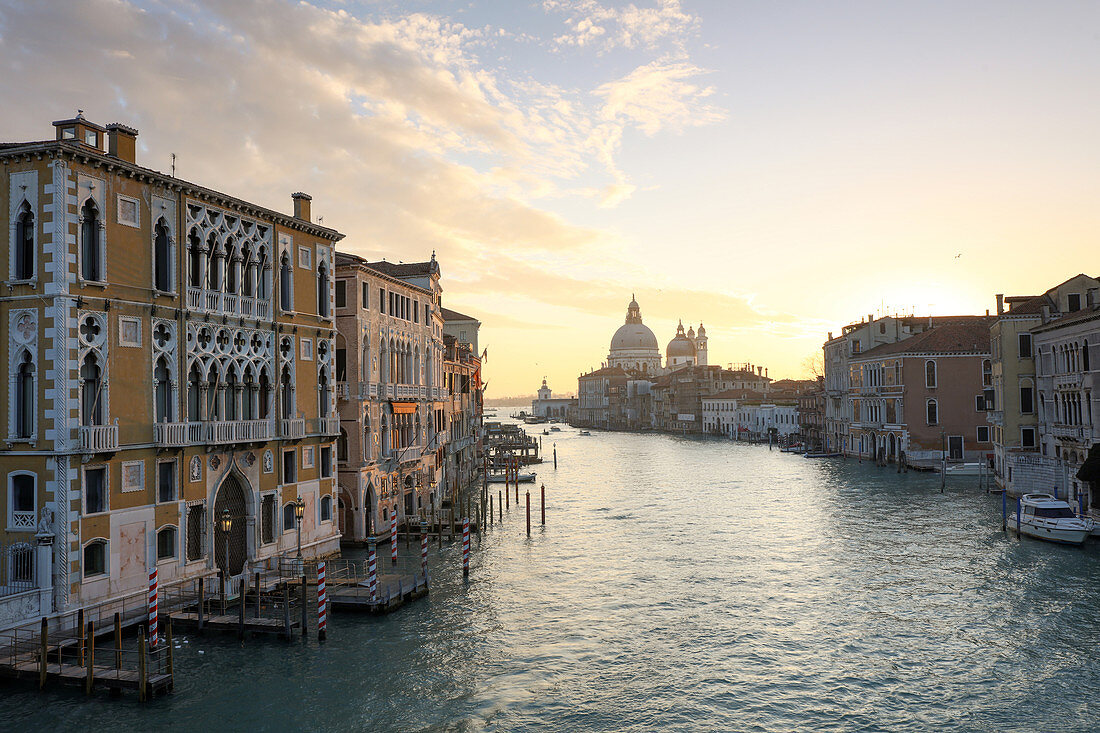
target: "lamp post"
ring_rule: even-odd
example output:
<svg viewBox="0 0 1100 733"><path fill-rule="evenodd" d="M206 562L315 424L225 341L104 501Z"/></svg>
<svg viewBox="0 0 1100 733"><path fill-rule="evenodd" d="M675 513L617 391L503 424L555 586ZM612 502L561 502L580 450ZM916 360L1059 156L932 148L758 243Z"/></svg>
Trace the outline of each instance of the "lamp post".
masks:
<svg viewBox="0 0 1100 733"><path fill-rule="evenodd" d="M232 528L233 520L231 515L228 509L223 509L219 522L220 527L223 533L225 550L224 559L224 566L223 571L226 578L229 578L229 534Z"/></svg>
<svg viewBox="0 0 1100 733"><path fill-rule="evenodd" d="M296 520L297 536L297 551L296 560L299 570L302 565L301 540L301 527L304 516L304 500L299 495L294 502L294 512Z"/></svg>

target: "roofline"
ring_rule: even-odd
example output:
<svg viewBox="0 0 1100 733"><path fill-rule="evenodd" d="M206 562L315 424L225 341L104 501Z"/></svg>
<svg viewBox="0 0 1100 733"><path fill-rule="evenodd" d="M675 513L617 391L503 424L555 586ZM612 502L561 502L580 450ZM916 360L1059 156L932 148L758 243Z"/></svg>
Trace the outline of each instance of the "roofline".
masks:
<svg viewBox="0 0 1100 733"><path fill-rule="evenodd" d="M336 272L339 273L341 269L352 268L356 268L368 272L374 276L379 277L390 282L402 285L429 295L433 294L431 290L371 268L365 259L358 255L342 251L337 254L341 257L351 258L356 261L350 262L336 262Z"/></svg>
<svg viewBox="0 0 1100 733"><path fill-rule="evenodd" d="M93 162L97 165L105 165L109 171L117 169L157 182L178 193L209 199L215 204L253 216L266 218L285 228L301 231L326 239L334 243L343 240L345 235L337 230L315 224L179 178L123 160L97 149L91 149L74 140L53 140L0 149L0 160L16 157L47 154L51 157L66 157L86 163Z"/></svg>

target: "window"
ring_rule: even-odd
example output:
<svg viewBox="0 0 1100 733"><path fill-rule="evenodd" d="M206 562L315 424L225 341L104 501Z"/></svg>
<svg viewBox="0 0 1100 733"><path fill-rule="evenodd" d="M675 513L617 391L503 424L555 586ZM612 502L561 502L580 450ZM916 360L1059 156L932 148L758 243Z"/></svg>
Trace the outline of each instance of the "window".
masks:
<svg viewBox="0 0 1100 733"><path fill-rule="evenodd" d="M1035 428L1031 427L1023 427L1021 430L1021 446L1025 448L1034 448L1036 444L1035 435Z"/></svg>
<svg viewBox="0 0 1100 733"><path fill-rule="evenodd" d="M992 361L987 359L982 361L982 381L984 387L992 387Z"/></svg>
<svg viewBox="0 0 1100 733"><path fill-rule="evenodd" d="M322 478L327 478L332 476L332 450L331 446L322 446L320 452L320 472Z"/></svg>
<svg viewBox="0 0 1100 733"><path fill-rule="evenodd" d="M292 285L292 273L289 255L284 252L283 256L280 263L280 309L287 312L293 310Z"/></svg>
<svg viewBox="0 0 1100 733"><path fill-rule="evenodd" d="M336 381L339 382L347 381L346 373L347 353L346 349L341 348L337 348L335 352L336 368Z"/></svg>
<svg viewBox="0 0 1100 733"><path fill-rule="evenodd" d="M302 446L302 468L305 469L314 468L315 464L315 454L313 446Z"/></svg>
<svg viewBox="0 0 1100 733"><path fill-rule="evenodd" d="M1034 388L1031 386L1020 386L1020 413L1029 414L1034 412Z"/></svg>
<svg viewBox="0 0 1100 733"><path fill-rule="evenodd" d="M978 395L975 397L976 407L976 411L981 412L986 410L984 395Z"/></svg>
<svg viewBox="0 0 1100 733"><path fill-rule="evenodd" d="M323 522L327 522L332 521L332 497L327 495L321 498L320 505L320 520Z"/></svg>
<svg viewBox="0 0 1100 733"><path fill-rule="evenodd" d="M419 302L414 300L412 308L413 317L414 323L420 323L419 312Z"/></svg>
<svg viewBox="0 0 1100 733"><path fill-rule="evenodd" d="M171 559L177 557L177 537L178 533L176 527L172 526L167 526L157 532L157 561Z"/></svg>
<svg viewBox="0 0 1100 733"><path fill-rule="evenodd" d="M361 307L366 310L369 306L369 283L365 282L361 284Z"/></svg>
<svg viewBox="0 0 1100 733"><path fill-rule="evenodd" d="M976 436L978 442L989 442L989 426L977 426L977 431Z"/></svg>
<svg viewBox="0 0 1100 733"><path fill-rule="evenodd" d="M927 360L925 366L926 388L935 388L937 385L937 371L936 362L932 360Z"/></svg>
<svg viewBox="0 0 1100 733"><path fill-rule="evenodd" d="M32 531L36 528L36 475L25 472L20 472L9 475L10 510L8 520L8 529Z"/></svg>
<svg viewBox="0 0 1100 733"><path fill-rule="evenodd" d="M336 308L346 308L346 281L338 280L335 284L335 304Z"/></svg>
<svg viewBox="0 0 1100 733"><path fill-rule="evenodd" d="M98 148L98 132L91 130L85 130L84 137L84 141L87 145Z"/></svg>
<svg viewBox="0 0 1100 733"><path fill-rule="evenodd" d="M1081 309L1081 296L1077 293L1072 293L1067 295L1068 312L1075 312Z"/></svg>
<svg viewBox="0 0 1100 733"><path fill-rule="evenodd" d="M86 468L84 472L84 514L90 514L100 513L108 510L108 493L107 470L105 466Z"/></svg>
<svg viewBox="0 0 1100 733"><path fill-rule="evenodd" d="M175 501L177 497L177 491L176 478L177 474L175 461L164 461L157 464L157 501L163 503Z"/></svg>
<svg viewBox="0 0 1100 733"><path fill-rule="evenodd" d="M88 199L81 209L80 218L81 244L81 279L88 281L101 281L103 277L101 269L101 232L99 212L98 208L93 200Z"/></svg>
<svg viewBox="0 0 1100 733"><path fill-rule="evenodd" d="M1019 358L1032 358L1032 343L1031 334L1027 333L1020 333L1018 336L1018 354Z"/></svg>
<svg viewBox="0 0 1100 733"><path fill-rule="evenodd" d="M323 263L318 267L317 282L317 312L320 317L325 318L329 317L329 279L326 265Z"/></svg>
<svg viewBox="0 0 1100 733"><path fill-rule="evenodd" d="M289 502L283 506L283 532L287 531L294 530L296 525L295 507L293 502Z"/></svg>
<svg viewBox="0 0 1100 733"><path fill-rule="evenodd" d="M76 131L74 127L67 127L62 129L62 139L76 139Z"/></svg>
<svg viewBox="0 0 1100 733"><path fill-rule="evenodd" d="M83 425L104 425L103 402L101 372L96 354L90 352L86 356L80 370L81 384L81 419Z"/></svg>
<svg viewBox="0 0 1100 733"><path fill-rule="evenodd" d="M34 216L28 203L24 201L16 220L14 248L15 248L15 263L14 280L28 280L33 278L35 269Z"/></svg>
<svg viewBox="0 0 1100 733"><path fill-rule="evenodd" d="M348 459L348 436L346 430L341 426L337 442L337 454L339 462L346 462Z"/></svg>
<svg viewBox="0 0 1100 733"><path fill-rule="evenodd" d="M379 288L379 292L378 307L380 313L386 313L385 308L386 292L384 288Z"/></svg>
<svg viewBox="0 0 1100 733"><path fill-rule="evenodd" d="M1090 362L1089 345L1087 339L1083 341L1082 354L1082 371L1087 372L1091 371Z"/></svg>
<svg viewBox="0 0 1100 733"><path fill-rule="evenodd" d="M205 504L201 502L187 506L187 533L186 537L187 545L186 560L191 561L200 560L203 556L205 521Z"/></svg>
<svg viewBox="0 0 1100 733"><path fill-rule="evenodd" d="M139 216L139 207L137 199L119 195L117 198L117 219L120 224L136 228L140 227Z"/></svg>
<svg viewBox="0 0 1100 733"><path fill-rule="evenodd" d="M309 361L313 359L313 343L312 339L301 338L300 341L300 359Z"/></svg>
<svg viewBox="0 0 1100 733"><path fill-rule="evenodd" d="M932 425L938 424L938 405L936 400L928 400L926 404L926 414L927 424Z"/></svg>
<svg viewBox="0 0 1100 733"><path fill-rule="evenodd" d="M290 449L283 453L283 483L297 483L297 470L296 453L294 449Z"/></svg>
<svg viewBox="0 0 1100 733"><path fill-rule="evenodd" d="M983 394L984 406L985 410L990 411L996 410L996 393L994 389L991 388L983 390Z"/></svg>
<svg viewBox="0 0 1100 733"><path fill-rule="evenodd" d="M154 232L154 289L163 292L174 292L171 279L171 252L169 231L165 221L162 217L157 222Z"/></svg>
<svg viewBox="0 0 1100 733"><path fill-rule="evenodd" d="M34 435L35 419L35 396L34 367L31 355L28 351L23 351L16 374L14 415L15 419L15 437L21 439L29 439Z"/></svg>
<svg viewBox="0 0 1100 733"><path fill-rule="evenodd" d="M261 504L261 543L268 544L274 541L274 531L276 516L276 496L273 494L269 494L262 497Z"/></svg>
<svg viewBox="0 0 1100 733"><path fill-rule="evenodd" d="M312 269L312 263L311 250L307 247L299 247L299 267L306 269Z"/></svg>
<svg viewBox="0 0 1100 733"><path fill-rule="evenodd" d="M144 461L130 461L121 463L121 492L132 492L144 490Z"/></svg>
<svg viewBox="0 0 1100 733"><path fill-rule="evenodd" d="M84 578L88 578L101 575L105 575L107 571L107 544L105 540L93 540L83 548L83 574Z"/></svg>

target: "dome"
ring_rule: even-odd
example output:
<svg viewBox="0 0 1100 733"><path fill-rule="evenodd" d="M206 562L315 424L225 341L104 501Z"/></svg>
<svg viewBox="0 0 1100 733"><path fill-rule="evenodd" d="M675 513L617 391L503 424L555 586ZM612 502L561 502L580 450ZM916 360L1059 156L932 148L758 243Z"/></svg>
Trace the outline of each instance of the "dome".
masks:
<svg viewBox="0 0 1100 733"><path fill-rule="evenodd" d="M669 343L666 350L666 355L668 358L679 357L692 357L696 356L696 348L688 338L681 333L672 339Z"/></svg>
<svg viewBox="0 0 1100 733"><path fill-rule="evenodd" d="M658 350L659 346L656 336L646 325L639 323L627 323L619 327L612 338L609 350L613 353L620 350L632 350L637 349Z"/></svg>

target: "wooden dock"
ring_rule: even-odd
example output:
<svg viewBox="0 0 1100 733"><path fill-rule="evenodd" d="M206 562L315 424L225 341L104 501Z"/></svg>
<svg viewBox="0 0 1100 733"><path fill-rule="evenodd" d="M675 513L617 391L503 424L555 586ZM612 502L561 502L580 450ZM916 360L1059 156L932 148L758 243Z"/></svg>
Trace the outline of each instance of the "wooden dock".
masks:
<svg viewBox="0 0 1100 733"><path fill-rule="evenodd" d="M379 574L375 595L371 597L369 581L355 579L355 581L329 585L327 590L329 606L335 610L364 612L379 615L389 613L414 600L429 595L429 582L426 575L411 575Z"/></svg>

